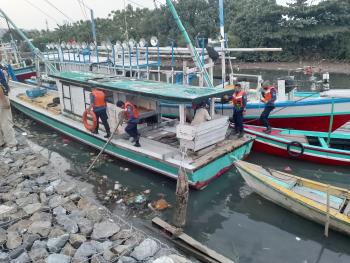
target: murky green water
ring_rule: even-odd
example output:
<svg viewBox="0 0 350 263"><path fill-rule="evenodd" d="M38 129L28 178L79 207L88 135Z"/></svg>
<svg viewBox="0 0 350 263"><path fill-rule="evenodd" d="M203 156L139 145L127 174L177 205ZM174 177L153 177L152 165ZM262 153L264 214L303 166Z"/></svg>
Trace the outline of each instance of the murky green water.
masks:
<svg viewBox="0 0 350 263"><path fill-rule="evenodd" d="M350 262L350 237L331 231L328 239L323 237L323 227L300 217L264 199L252 192L237 172L233 169L201 191L191 191L188 213L188 221L185 231L196 239L230 258L242 263L255 262L291 262L311 263L324 262ZM164 197L170 204L174 204L175 182L144 169L133 166L123 161L107 159L96 168L97 181L95 180L97 194L103 199L106 188L112 188L115 180L128 188L130 192L140 193L147 189L151 189L150 201ZM42 125L38 124L19 114L15 114L16 122L26 127L34 137L30 138L36 143L71 160L74 168L72 173L86 179L85 170L96 151L69 139ZM322 166L299 161L294 161L252 152L247 161L277 169L284 169L287 165L291 167L294 174L350 189L350 169L343 167ZM98 181L104 175L108 175L110 185L101 185ZM171 220L172 208L162 214L167 219ZM341 76L339 83L346 79L346 76ZM118 205L114 204L110 207L118 210ZM149 220L149 213L145 212L144 216Z"/></svg>

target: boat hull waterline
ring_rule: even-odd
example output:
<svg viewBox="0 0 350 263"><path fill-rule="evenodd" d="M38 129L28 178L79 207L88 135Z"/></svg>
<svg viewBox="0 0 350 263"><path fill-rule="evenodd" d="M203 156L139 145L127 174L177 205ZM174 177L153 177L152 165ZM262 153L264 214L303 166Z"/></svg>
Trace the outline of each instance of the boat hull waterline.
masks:
<svg viewBox="0 0 350 263"><path fill-rule="evenodd" d="M196 189L200 190L204 188L215 179L220 177L231 168L232 168L236 159L244 159L251 151L253 143L253 139L238 148L225 154L194 171L187 171L190 186ZM11 101L12 106L21 112L33 119L76 140L99 150L103 147L105 141L87 132L83 132L72 127L66 124L56 120L38 111L29 108L14 101ZM163 163L150 157L110 144L106 148L105 152L110 155L156 172L160 174L176 180L178 175L178 168L169 164Z"/></svg>
<svg viewBox="0 0 350 263"><path fill-rule="evenodd" d="M294 157L289 154L288 150L288 146L292 141L292 139L287 139L279 137L278 138L278 134L274 135L274 131L279 130L274 128L271 134L266 134L261 131L265 128L247 125L245 127L245 132L256 137L255 141L253 145L253 150L256 151L283 157L318 163L328 165L350 166L350 151L311 145L306 143L301 143L304 149L304 151L301 155ZM300 153L300 147L296 146L297 147L291 146L290 150L295 153Z"/></svg>
<svg viewBox="0 0 350 263"><path fill-rule="evenodd" d="M249 187L253 189L253 191L260 195L264 198L276 204L305 218L325 226L326 216L326 205L322 205L295 193L267 179L246 167L237 162L236 167ZM345 234L350 235L350 218L333 209L330 209L330 228Z"/></svg>

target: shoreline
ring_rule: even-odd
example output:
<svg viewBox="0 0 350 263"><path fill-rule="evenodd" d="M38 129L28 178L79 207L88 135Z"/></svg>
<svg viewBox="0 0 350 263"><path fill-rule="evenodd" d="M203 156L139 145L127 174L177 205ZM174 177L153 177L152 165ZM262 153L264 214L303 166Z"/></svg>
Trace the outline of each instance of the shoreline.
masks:
<svg viewBox="0 0 350 263"><path fill-rule="evenodd" d="M17 132L16 136L19 141L19 149L0 148L0 234L0 262L9 262L14 259L18 262L90 262L138 262L146 260L148 262L172 260L174 262L191 262L174 249L163 243L153 236L138 229L114 212L113 214L98 200L93 190L94 186L88 182L84 182L70 175L66 171L71 163L61 156L37 145Z"/></svg>
<svg viewBox="0 0 350 263"><path fill-rule="evenodd" d="M316 67L316 71L322 70L319 72L325 72L343 74L350 74L350 63L342 62L330 62L326 61L318 62L313 61L293 62L246 62L232 61L233 67L239 66L240 69L244 69L269 70L299 71L305 67L310 66Z"/></svg>

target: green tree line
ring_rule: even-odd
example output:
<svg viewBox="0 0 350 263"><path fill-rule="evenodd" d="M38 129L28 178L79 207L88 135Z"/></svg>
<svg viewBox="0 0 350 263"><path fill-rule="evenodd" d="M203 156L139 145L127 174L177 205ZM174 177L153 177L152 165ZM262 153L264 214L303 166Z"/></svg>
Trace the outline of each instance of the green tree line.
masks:
<svg viewBox="0 0 350 263"><path fill-rule="evenodd" d="M228 37L228 47L283 47L283 53L250 53L234 54L239 58L249 61L289 61L303 59L317 59L350 60L350 0L324 0L315 5L308 5L307 0L296 0L285 6L278 5L275 0L225 0L225 27ZM168 45L171 40L176 40L177 46L185 46L182 37L167 7L163 5L156 9L136 8L129 5L123 10L111 11L107 18L96 18L96 25L98 42L109 40L114 42L118 40L123 41L128 37L137 40L141 38L149 39L154 35L158 37L161 45ZM218 0L176 0L175 6L189 34L193 39L199 34L212 38L218 38L219 32ZM46 43L72 40L90 42L92 41L91 22L82 20L71 24L57 25L57 29L50 31L38 31L34 30L27 32L36 46L43 50ZM5 41L11 39L8 32L3 37ZM18 35L14 34L15 39L20 39Z"/></svg>

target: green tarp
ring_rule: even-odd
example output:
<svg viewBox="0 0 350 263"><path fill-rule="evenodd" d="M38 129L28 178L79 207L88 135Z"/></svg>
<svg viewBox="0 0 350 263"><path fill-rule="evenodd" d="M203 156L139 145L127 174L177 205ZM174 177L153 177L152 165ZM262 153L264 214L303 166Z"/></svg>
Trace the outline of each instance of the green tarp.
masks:
<svg viewBox="0 0 350 263"><path fill-rule="evenodd" d="M89 72L72 71L70 72L61 72L55 73L50 76L67 82L110 90L141 96L163 101L182 103L198 102L213 97L221 97L226 94L232 94L232 90L229 90L221 88L208 88L169 84L161 82L138 80L114 76L93 73Z"/></svg>

